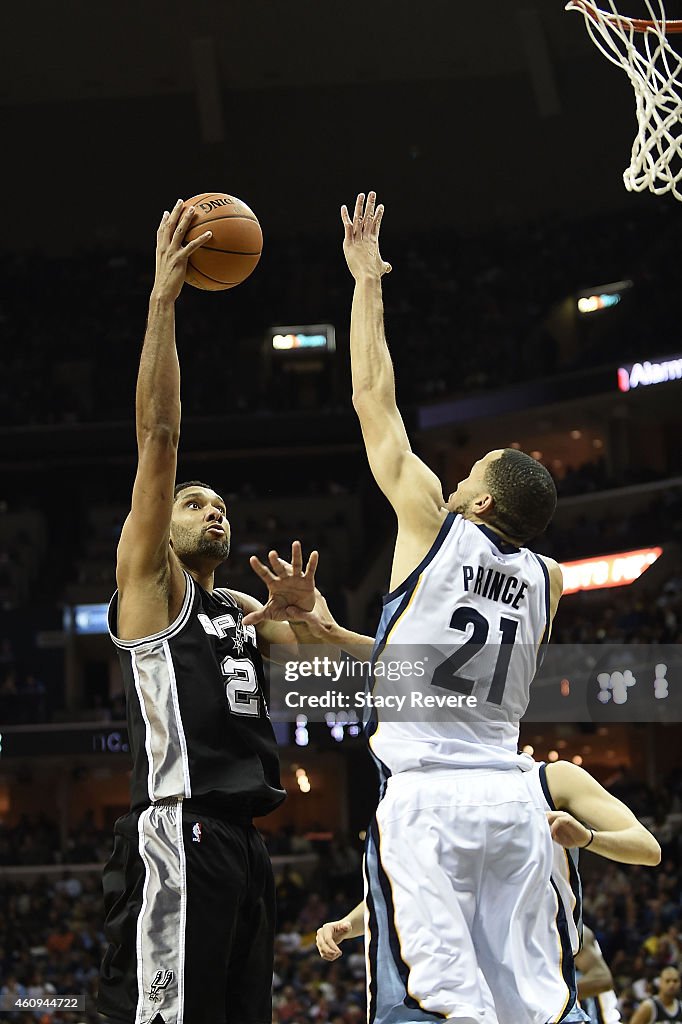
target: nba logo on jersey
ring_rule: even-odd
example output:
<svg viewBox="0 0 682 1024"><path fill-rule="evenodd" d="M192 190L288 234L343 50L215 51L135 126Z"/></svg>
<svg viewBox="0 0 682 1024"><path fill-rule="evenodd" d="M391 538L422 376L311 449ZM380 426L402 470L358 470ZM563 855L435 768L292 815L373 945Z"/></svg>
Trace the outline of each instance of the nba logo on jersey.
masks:
<svg viewBox="0 0 682 1024"><path fill-rule="evenodd" d="M202 836L202 827L200 822L195 822L192 829L193 842L200 843Z"/></svg>

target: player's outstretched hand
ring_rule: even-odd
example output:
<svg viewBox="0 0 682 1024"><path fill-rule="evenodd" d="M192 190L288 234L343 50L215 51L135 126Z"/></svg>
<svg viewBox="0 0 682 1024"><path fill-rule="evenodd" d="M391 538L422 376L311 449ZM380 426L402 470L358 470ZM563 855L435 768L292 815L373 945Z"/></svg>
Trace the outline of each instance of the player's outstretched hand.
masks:
<svg viewBox="0 0 682 1024"><path fill-rule="evenodd" d="M256 556L251 556L250 561L251 568L261 578L268 588L268 599L263 608L246 616L243 620L244 625L250 625L269 620L274 621L285 621L287 617L286 611L288 606L295 605L305 612L312 611L315 605L315 573L319 558L318 551L312 551L304 572L301 545L299 541L293 541L291 553L291 562L283 561L275 550L270 551L268 557L270 568L262 563Z"/></svg>
<svg viewBox="0 0 682 1024"><path fill-rule="evenodd" d="M342 956L342 952L338 944L344 940L352 929L351 921L347 918L341 920L324 923L316 932L316 944L321 957L328 961L333 961Z"/></svg>
<svg viewBox="0 0 682 1024"><path fill-rule="evenodd" d="M183 200L178 200L172 211L164 212L157 233L156 260L156 271L153 292L164 299L175 301L179 295L184 283L188 259L191 254L207 242L212 236L212 231L207 231L184 246L183 239L195 214L195 207L183 208Z"/></svg>
<svg viewBox="0 0 682 1024"><path fill-rule="evenodd" d="M567 812L563 811L551 811L546 814L549 825L552 839L560 845L567 848L584 847L590 840L592 834L590 829Z"/></svg>
<svg viewBox="0 0 682 1024"><path fill-rule="evenodd" d="M365 195L361 193L357 196L352 221L345 205L341 207L341 216L344 229L343 251L350 271L357 282L364 276L373 276L380 277L392 270L391 265L382 259L379 249L379 233L384 210L383 205L376 206L376 192L369 192L365 203Z"/></svg>

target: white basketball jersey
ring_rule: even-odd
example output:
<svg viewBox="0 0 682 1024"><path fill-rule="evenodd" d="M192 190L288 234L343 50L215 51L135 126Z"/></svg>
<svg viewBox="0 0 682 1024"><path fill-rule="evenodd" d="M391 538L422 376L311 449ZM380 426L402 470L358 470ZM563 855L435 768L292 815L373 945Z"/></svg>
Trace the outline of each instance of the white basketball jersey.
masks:
<svg viewBox="0 0 682 1024"><path fill-rule="evenodd" d="M426 557L401 586L386 596L373 654L372 718L366 721L372 751L385 775L431 766L492 768L529 767L529 758L518 754L518 724L528 705L530 684L535 673L541 646L549 637L549 574L543 561L529 550L508 544L493 531L450 512Z"/></svg>
<svg viewBox="0 0 682 1024"><path fill-rule="evenodd" d="M551 881L557 896L557 925L561 926L561 919L565 919L566 931L570 938L571 947L574 957L579 951L582 944L582 889L578 866L578 848L567 849L554 841ZM556 811L557 809L552 799L546 772L546 765L542 762L535 762L525 778L536 804L546 811Z"/></svg>

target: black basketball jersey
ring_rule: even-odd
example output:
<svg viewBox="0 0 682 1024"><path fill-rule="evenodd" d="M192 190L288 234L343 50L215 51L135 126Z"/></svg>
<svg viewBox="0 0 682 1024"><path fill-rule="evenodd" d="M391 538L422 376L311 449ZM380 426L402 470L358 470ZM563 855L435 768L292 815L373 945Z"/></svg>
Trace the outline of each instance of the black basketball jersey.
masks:
<svg viewBox="0 0 682 1024"><path fill-rule="evenodd" d="M654 1018L654 1022L668 1022L668 1024L682 1024L682 1004L679 999L675 1001L675 1006L672 1011L668 1011L658 997L653 997L652 1000L656 1013Z"/></svg>
<svg viewBox="0 0 682 1024"><path fill-rule="evenodd" d="M131 786L131 808L136 809L166 799L179 797L226 817L248 818L269 813L286 798L280 780L277 747L264 696L262 662L257 646L255 628L242 626L242 610L229 593L221 589L208 593L185 571L186 587L183 605L177 618L165 631L132 642L117 638L118 591L109 605L109 632L119 652L126 694L128 727L133 763Z"/></svg>

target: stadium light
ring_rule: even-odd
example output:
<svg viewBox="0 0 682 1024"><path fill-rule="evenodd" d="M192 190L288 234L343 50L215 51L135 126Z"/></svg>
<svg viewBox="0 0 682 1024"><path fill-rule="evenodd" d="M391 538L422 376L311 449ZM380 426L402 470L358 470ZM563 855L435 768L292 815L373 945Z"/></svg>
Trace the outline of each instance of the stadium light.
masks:
<svg viewBox="0 0 682 1024"><path fill-rule="evenodd" d="M614 307L621 302L622 294L632 287L632 281L626 280L600 286L577 294L577 309L580 314L587 315Z"/></svg>
<svg viewBox="0 0 682 1024"><path fill-rule="evenodd" d="M335 352L335 327L330 324L316 324L313 325L277 326L270 328L268 335L268 340L271 348L274 352L283 353L303 351L308 353L313 352Z"/></svg>

